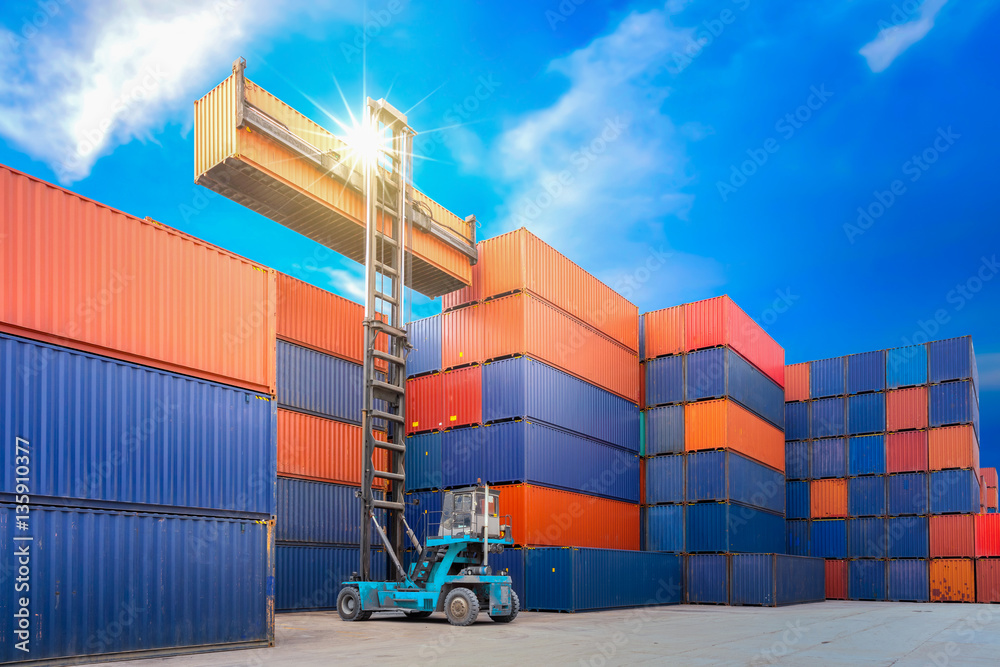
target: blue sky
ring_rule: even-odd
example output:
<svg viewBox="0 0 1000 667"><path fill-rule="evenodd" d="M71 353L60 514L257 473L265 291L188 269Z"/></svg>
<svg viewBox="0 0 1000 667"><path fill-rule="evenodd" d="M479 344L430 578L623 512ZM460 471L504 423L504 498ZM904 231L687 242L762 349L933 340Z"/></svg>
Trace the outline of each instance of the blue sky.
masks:
<svg viewBox="0 0 1000 667"><path fill-rule="evenodd" d="M973 335L981 370L984 462L998 459L1000 387L1000 276L996 156L1000 147L996 124L999 14L989 0L831 1L768 3L755 0L624 2L581 0L506 3L287 2L278 10L258 0L154 2L6 2L0 12L0 161L141 217L145 215L357 300L359 268L347 261L319 260L315 244L193 184L192 102L229 74L233 59L246 56L248 77L331 129L326 113L346 119L335 79L357 112L364 87L405 109L418 132L417 185L459 215L476 214L482 238L525 225L636 302L645 311L728 292L782 344L793 362L899 345L927 333L932 338ZM421 301L416 314L436 313L440 303Z"/></svg>

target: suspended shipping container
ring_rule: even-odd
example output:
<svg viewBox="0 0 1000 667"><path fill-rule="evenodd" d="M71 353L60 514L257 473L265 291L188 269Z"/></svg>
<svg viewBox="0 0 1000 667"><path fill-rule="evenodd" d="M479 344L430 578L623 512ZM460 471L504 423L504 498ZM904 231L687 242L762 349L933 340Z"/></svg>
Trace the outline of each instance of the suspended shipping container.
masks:
<svg viewBox="0 0 1000 667"><path fill-rule="evenodd" d="M772 607L813 602L822 602L825 598L825 563L822 559L778 554L734 554L730 557L731 579L730 601L732 605L747 605Z"/></svg>
<svg viewBox="0 0 1000 667"><path fill-rule="evenodd" d="M851 355L847 357L847 394L851 395L867 392L880 392L886 388L886 355L884 350L880 350Z"/></svg>
<svg viewBox="0 0 1000 667"><path fill-rule="evenodd" d="M730 449L784 473L784 437L781 431L732 401L724 399L685 404L685 450L689 452L716 449Z"/></svg>
<svg viewBox="0 0 1000 667"><path fill-rule="evenodd" d="M646 436L646 442L645 455L650 456L673 453L684 453L684 405L676 405L649 409L645 412Z"/></svg>
<svg viewBox="0 0 1000 667"><path fill-rule="evenodd" d="M695 401L710 398L731 398L749 410L779 428L784 428L784 390L729 347L724 347L692 352L684 355L685 401Z"/></svg>
<svg viewBox="0 0 1000 667"><path fill-rule="evenodd" d="M810 397L810 362L805 362L797 364L786 365L785 370L785 400L789 402L796 401L807 401Z"/></svg>
<svg viewBox="0 0 1000 667"><path fill-rule="evenodd" d="M810 362L810 399L822 398L838 396L845 396L846 390L847 357L837 357L836 358L814 361Z"/></svg>
<svg viewBox="0 0 1000 667"><path fill-rule="evenodd" d="M928 462L928 432L924 430L895 433L891 433L886 436L887 458L887 473L915 472L925 472L929 471Z"/></svg>

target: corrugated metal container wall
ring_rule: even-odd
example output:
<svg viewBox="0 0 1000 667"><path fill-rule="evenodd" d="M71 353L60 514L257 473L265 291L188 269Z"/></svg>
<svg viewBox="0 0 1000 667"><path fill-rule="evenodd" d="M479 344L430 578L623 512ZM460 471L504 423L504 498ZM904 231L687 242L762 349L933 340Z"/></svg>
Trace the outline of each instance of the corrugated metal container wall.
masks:
<svg viewBox="0 0 1000 667"><path fill-rule="evenodd" d="M686 455L667 455L646 458L646 502L651 505L670 503L680 503L685 501L685 480L687 476L685 472Z"/></svg>
<svg viewBox="0 0 1000 667"><path fill-rule="evenodd" d="M810 485L810 481L799 481L793 482L791 481L786 483L786 493L787 497L786 506L786 517L789 519L806 519L810 518L810 498L809 493Z"/></svg>
<svg viewBox="0 0 1000 667"><path fill-rule="evenodd" d="M848 488L846 479L825 479L810 481L810 512L813 519L846 517L848 513Z"/></svg>
<svg viewBox="0 0 1000 667"><path fill-rule="evenodd" d="M930 514L960 513L978 514L980 508L978 479L974 470L950 470L930 473Z"/></svg>
<svg viewBox="0 0 1000 667"><path fill-rule="evenodd" d="M681 556L673 554L604 549L528 548L525 553L526 601L524 609L539 611L581 611L672 604L680 604L684 585L681 570ZM594 582L603 578L614 580L615 586L596 586Z"/></svg>
<svg viewBox="0 0 1000 667"><path fill-rule="evenodd" d="M441 367L446 369L480 363L484 360L484 306L476 305L441 314Z"/></svg>
<svg viewBox="0 0 1000 667"><path fill-rule="evenodd" d="M279 405L323 417L360 424L362 407L362 366L342 359L283 341L277 341L277 399Z"/></svg>
<svg viewBox="0 0 1000 667"><path fill-rule="evenodd" d="M786 533L787 537L786 544L786 554L809 556L809 521L803 520L788 520L786 523Z"/></svg>
<svg viewBox="0 0 1000 667"><path fill-rule="evenodd" d="M975 556L980 558L987 557L1000 557L1000 514L980 514L975 516L975 539L976 545Z"/></svg>
<svg viewBox="0 0 1000 667"><path fill-rule="evenodd" d="M512 515L512 531L515 544L527 546L572 546L598 548L639 550L639 505L560 490L528 485L494 486L500 493L500 513Z"/></svg>
<svg viewBox="0 0 1000 667"><path fill-rule="evenodd" d="M976 388L970 381L960 381L938 385L934 385L929 388L930 420L930 426L934 427L958 424L973 424L978 436L979 430L979 409Z"/></svg>
<svg viewBox="0 0 1000 667"><path fill-rule="evenodd" d="M431 317L420 319L409 323L407 327L408 335L408 341L413 347L406 359L406 372L409 377L442 370L442 315L436 315Z"/></svg>
<svg viewBox="0 0 1000 667"><path fill-rule="evenodd" d="M785 400L790 402L795 401L804 401L810 399L810 365L808 361L800 364L786 365L785 370Z"/></svg>
<svg viewBox="0 0 1000 667"><path fill-rule="evenodd" d="M790 403L785 405L785 435L788 440L808 440L810 437L810 404L805 402L800 403Z"/></svg>
<svg viewBox="0 0 1000 667"><path fill-rule="evenodd" d="M361 445L362 427L280 408L277 415L278 425L278 475L359 486L361 482L362 452ZM375 460L379 470L387 470L387 452L378 449ZM384 485L384 481L376 480L377 485ZM384 439L385 435L378 433L379 439Z"/></svg>
<svg viewBox="0 0 1000 667"><path fill-rule="evenodd" d="M140 220L0 165L0 237L5 238L0 273L0 331L269 394L275 392L275 272L154 221Z"/></svg>
<svg viewBox="0 0 1000 667"><path fill-rule="evenodd" d="M825 597L825 563L823 559L775 554L735 554L730 557L731 579L731 605L778 606L824 601Z"/></svg>
<svg viewBox="0 0 1000 667"><path fill-rule="evenodd" d="M957 515L929 516L930 558L949 558L972 557L976 556L975 515Z"/></svg>
<svg viewBox="0 0 1000 667"><path fill-rule="evenodd" d="M823 398L837 396L842 396L846 394L846 381L847 357L837 357L836 358L814 361L810 362L810 399Z"/></svg>
<svg viewBox="0 0 1000 667"><path fill-rule="evenodd" d="M888 391L886 398L887 410L886 422L888 431L897 431L911 429L922 429L928 427L928 395L926 386L907 389Z"/></svg>
<svg viewBox="0 0 1000 667"><path fill-rule="evenodd" d="M356 496L357 487L295 479L278 478L278 516L276 524L276 540L289 542L335 544L359 544L360 538L361 500ZM380 521L384 524L384 516L380 516ZM378 515L385 514L379 510Z"/></svg>
<svg viewBox="0 0 1000 667"><path fill-rule="evenodd" d="M496 483L502 481L510 481L496 475L515 475L516 471L499 470L493 455L489 452L485 427L452 429L443 433L441 438L442 488L466 486L475 485L477 478L487 483Z"/></svg>
<svg viewBox="0 0 1000 667"><path fill-rule="evenodd" d="M882 391L886 388L886 352L881 350L850 355L847 358L847 394L857 394L865 392Z"/></svg>
<svg viewBox="0 0 1000 667"><path fill-rule="evenodd" d="M438 373L407 380L406 385L406 416L407 420L406 429L407 435L415 433L444 429L446 424L445 418L444 391L444 375Z"/></svg>
<svg viewBox="0 0 1000 667"><path fill-rule="evenodd" d="M639 408L634 404L536 360L522 357L488 364L483 368L483 415L485 423L519 417L529 418L569 430L637 452L639 448Z"/></svg>
<svg viewBox="0 0 1000 667"><path fill-rule="evenodd" d="M844 600L848 599L848 561L844 560L825 560L825 567L826 598Z"/></svg>
<svg viewBox="0 0 1000 667"><path fill-rule="evenodd" d="M846 416L846 398L829 398L811 402L810 431L812 438L821 438L847 435Z"/></svg>
<svg viewBox="0 0 1000 667"><path fill-rule="evenodd" d="M444 397L444 428L452 428L478 424L482 422L482 366L475 366L466 368L448 371L442 374Z"/></svg>
<svg viewBox="0 0 1000 667"><path fill-rule="evenodd" d="M973 559L938 559L930 561L930 598L932 602L974 602L976 598L975 563Z"/></svg>
<svg viewBox="0 0 1000 667"><path fill-rule="evenodd" d="M442 311L449 311L464 306L477 303L481 300L482 276L481 277L482 266L482 262L478 261L472 266L471 273L471 285L442 296ZM479 247L477 243L477 252Z"/></svg>
<svg viewBox="0 0 1000 667"><path fill-rule="evenodd" d="M652 551L681 552L685 551L684 534L685 521L683 505L675 504L671 505L660 505L643 508L646 524L646 541L645 550Z"/></svg>
<svg viewBox="0 0 1000 667"><path fill-rule="evenodd" d="M482 266L482 298L486 299L520 290L528 291L590 326L603 332L634 353L638 352L638 308L613 290L527 230L523 228L483 241L479 245L479 255Z"/></svg>
<svg viewBox="0 0 1000 667"><path fill-rule="evenodd" d="M978 559L976 562L976 580L977 602L982 603L996 603L1000 602L1000 560L994 559Z"/></svg>
<svg viewBox="0 0 1000 667"><path fill-rule="evenodd" d="M95 659L142 651L186 651L225 648L267 647L274 637L273 596L273 526L268 522L33 506L30 515L31 582L45 582L30 589L30 656L33 661L91 657ZM12 620L27 592L17 592L11 580L0 596L0 615ZM16 648L10 620L0 642L0 663L21 661L26 654ZM0 504L0 534L14 535L15 506ZM4 564L14 563L15 542L6 538L0 552Z"/></svg>
<svg viewBox="0 0 1000 667"><path fill-rule="evenodd" d="M442 446L442 433L427 433L406 438L406 451L405 455L406 471L406 489L410 491L439 489L443 487ZM380 467L383 471L387 467Z"/></svg>
<svg viewBox="0 0 1000 667"><path fill-rule="evenodd" d="M645 406L649 407L682 402L684 398L684 357L680 355L662 357L648 361L644 364L645 384Z"/></svg>
<svg viewBox="0 0 1000 667"><path fill-rule="evenodd" d="M483 310L484 336L484 359L491 360L522 354L543 361L616 394L632 402L638 402L639 367L637 354L595 330L586 326L550 304L526 293L522 293L486 302L477 308Z"/></svg>
<svg viewBox="0 0 1000 667"><path fill-rule="evenodd" d="M276 596L275 609L282 612L336 608L336 601L343 582L348 580L353 572L358 571L360 560L358 546L335 546L289 545L278 544L276 548L276 566L275 582ZM385 552L373 550L371 556L371 571L373 580L381 580L385 578L386 567Z"/></svg>
<svg viewBox="0 0 1000 667"><path fill-rule="evenodd" d="M684 580L686 585L685 598L688 604L712 604L729 605L730 597L729 556L722 554L684 555Z"/></svg>
<svg viewBox="0 0 1000 667"><path fill-rule="evenodd" d="M651 409L645 412L646 424L646 446L645 455L650 456L672 453L684 453L684 405L675 405Z"/></svg>
<svg viewBox="0 0 1000 667"><path fill-rule="evenodd" d="M686 502L717 501L733 501L741 504L784 514L785 510L785 478L781 473L730 451L689 452L686 456L686 482L684 486ZM656 459L649 459L650 465Z"/></svg>
<svg viewBox="0 0 1000 667"><path fill-rule="evenodd" d="M882 433L886 431L886 405L885 394L879 393L870 393L847 397L848 421L848 434L855 435L874 433Z"/></svg>
<svg viewBox="0 0 1000 667"><path fill-rule="evenodd" d="M907 473L909 474L888 475L888 512L890 516L925 515L929 513L929 475L925 473Z"/></svg>
<svg viewBox="0 0 1000 667"><path fill-rule="evenodd" d="M974 429L971 425L949 427L930 429L928 433L928 462L931 470L941 470L955 468L978 468L980 460L980 450Z"/></svg>
<svg viewBox="0 0 1000 667"><path fill-rule="evenodd" d="M998 487L998 477L997 468L982 468L981 473L985 482L987 487L996 488Z"/></svg>
<svg viewBox="0 0 1000 667"><path fill-rule="evenodd" d="M363 363L364 351L363 329L364 307L323 289L281 273L277 273L276 334L278 338L359 364Z"/></svg>
<svg viewBox="0 0 1000 667"><path fill-rule="evenodd" d="M811 441L812 476L816 479L833 478L842 478L848 476L847 438L829 438L820 440Z"/></svg>
<svg viewBox="0 0 1000 667"><path fill-rule="evenodd" d="M847 559L848 555L847 524L846 520L837 519L835 520L816 520L810 522L810 556L814 557Z"/></svg>
<svg viewBox="0 0 1000 667"><path fill-rule="evenodd" d="M887 519L888 551L888 557L894 559L929 558L929 517L905 516L903 517L891 517Z"/></svg>
<svg viewBox="0 0 1000 667"><path fill-rule="evenodd" d="M422 543L426 540L427 535L436 535L440 523L442 506L443 493L438 491L423 491L419 492L407 492L406 497L406 505L404 511L405 519ZM501 504L501 513L505 515L510 513L506 507Z"/></svg>
<svg viewBox="0 0 1000 667"><path fill-rule="evenodd" d="M897 433L891 433L886 436L887 444L887 472L891 473L912 472L928 472L928 431L922 430Z"/></svg>
<svg viewBox="0 0 1000 667"><path fill-rule="evenodd" d="M848 565L849 575L848 597L852 600L870 600L881 601L886 600L888 592L887 571L887 561L866 559L867 560L851 560Z"/></svg>
<svg viewBox="0 0 1000 667"><path fill-rule="evenodd" d="M645 319L645 315L639 315L638 338L638 343L639 347L638 352L640 362L646 360L646 352Z"/></svg>
<svg viewBox="0 0 1000 667"><path fill-rule="evenodd" d="M926 345L922 344L886 350L886 383L887 389L891 389L926 384L928 380L928 362Z"/></svg>
<svg viewBox="0 0 1000 667"><path fill-rule="evenodd" d="M886 519L880 517L873 517L855 518L848 519L848 553L850 558L886 558L887 549Z"/></svg>
<svg viewBox="0 0 1000 667"><path fill-rule="evenodd" d="M489 564L495 575L504 575L510 577L512 586L520 601L523 609L524 601L527 600L525 584L525 549L519 548L506 548L499 554L491 554L489 558Z"/></svg>
<svg viewBox="0 0 1000 667"><path fill-rule="evenodd" d="M927 560L890 560L888 564L888 600L899 601L925 602L929 601L929 564Z"/></svg>
<svg viewBox="0 0 1000 667"><path fill-rule="evenodd" d="M886 477L882 475L858 477L848 479L848 514L853 517L880 516L885 516L887 512L887 488ZM875 557L885 557L883 556L871 556Z"/></svg>
<svg viewBox="0 0 1000 667"><path fill-rule="evenodd" d="M708 398L730 397L754 413L780 428L784 428L784 393L782 389L734 351L728 348L714 348L684 355L685 401L693 401Z"/></svg>
<svg viewBox="0 0 1000 667"><path fill-rule="evenodd" d="M643 358L651 359L665 355L679 354L685 351L685 330L684 305L672 307L647 313L643 316L644 320L645 349Z"/></svg>
<svg viewBox="0 0 1000 667"><path fill-rule="evenodd" d="M810 468L809 441L786 441L785 455L786 467L785 473L788 480L804 480L809 479L811 475Z"/></svg>
<svg viewBox="0 0 1000 667"><path fill-rule="evenodd" d="M785 519L781 515L730 503L698 503L686 505L686 524L685 539L687 552L696 553L702 552L721 553L741 552L750 553L776 553L781 551L785 544Z"/></svg>
<svg viewBox="0 0 1000 667"><path fill-rule="evenodd" d="M886 471L886 459L885 438L884 434L870 436L852 437L848 439L849 471L850 476L863 475L884 475Z"/></svg>
<svg viewBox="0 0 1000 667"><path fill-rule="evenodd" d="M685 451L695 451L713 449L732 449L784 473L784 436L782 432L732 401L725 399L685 404Z"/></svg>
<svg viewBox="0 0 1000 667"><path fill-rule="evenodd" d="M267 520L274 512L275 444L275 402L268 396L119 361L0 334L0 370L4 400L0 401L0 430L12 449L16 437L31 443L31 495L155 506L139 509L154 511L156 506L173 506L175 511L202 513L208 510L251 513ZM1 476L0 492L13 494L17 486L13 449Z"/></svg>
<svg viewBox="0 0 1000 667"><path fill-rule="evenodd" d="M973 380L978 387L978 373L971 335L944 340L931 342L927 345L929 361L930 377L930 383L938 383L956 380Z"/></svg>

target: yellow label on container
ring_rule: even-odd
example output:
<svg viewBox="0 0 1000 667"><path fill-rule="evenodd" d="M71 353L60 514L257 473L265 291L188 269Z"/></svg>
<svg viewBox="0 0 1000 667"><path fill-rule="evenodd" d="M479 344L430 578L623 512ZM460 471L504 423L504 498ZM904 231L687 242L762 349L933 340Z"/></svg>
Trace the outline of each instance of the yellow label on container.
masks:
<svg viewBox="0 0 1000 667"><path fill-rule="evenodd" d="M411 426L415 428L419 426L419 422L413 422Z"/></svg>
<svg viewBox="0 0 1000 667"><path fill-rule="evenodd" d="M450 421L457 421L457 417L456 415L452 415L451 417L450 415Z"/></svg>
<svg viewBox="0 0 1000 667"><path fill-rule="evenodd" d="M464 357L464 352L460 352L459 355L460 358Z"/></svg>
<svg viewBox="0 0 1000 667"><path fill-rule="evenodd" d="M552 568L552 572L555 573L555 568Z"/></svg>

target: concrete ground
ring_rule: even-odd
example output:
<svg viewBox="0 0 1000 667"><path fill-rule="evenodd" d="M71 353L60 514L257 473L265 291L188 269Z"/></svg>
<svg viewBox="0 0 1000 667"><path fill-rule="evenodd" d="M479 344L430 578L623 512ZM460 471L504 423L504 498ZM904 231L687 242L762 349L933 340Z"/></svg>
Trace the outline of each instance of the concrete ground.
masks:
<svg viewBox="0 0 1000 667"><path fill-rule="evenodd" d="M451 627L440 613L422 621L410 621L396 614L376 615L365 623L344 623L333 611L277 615L277 646L269 649L207 653L171 658L111 663L119 667L257 666L292 667L343 665L514 665L573 665L597 667L640 664L700 665L891 665L909 667L1000 664L1000 605L829 602L773 609L705 606L675 606L574 614L524 613L511 625L494 624L485 614L470 628Z"/></svg>

